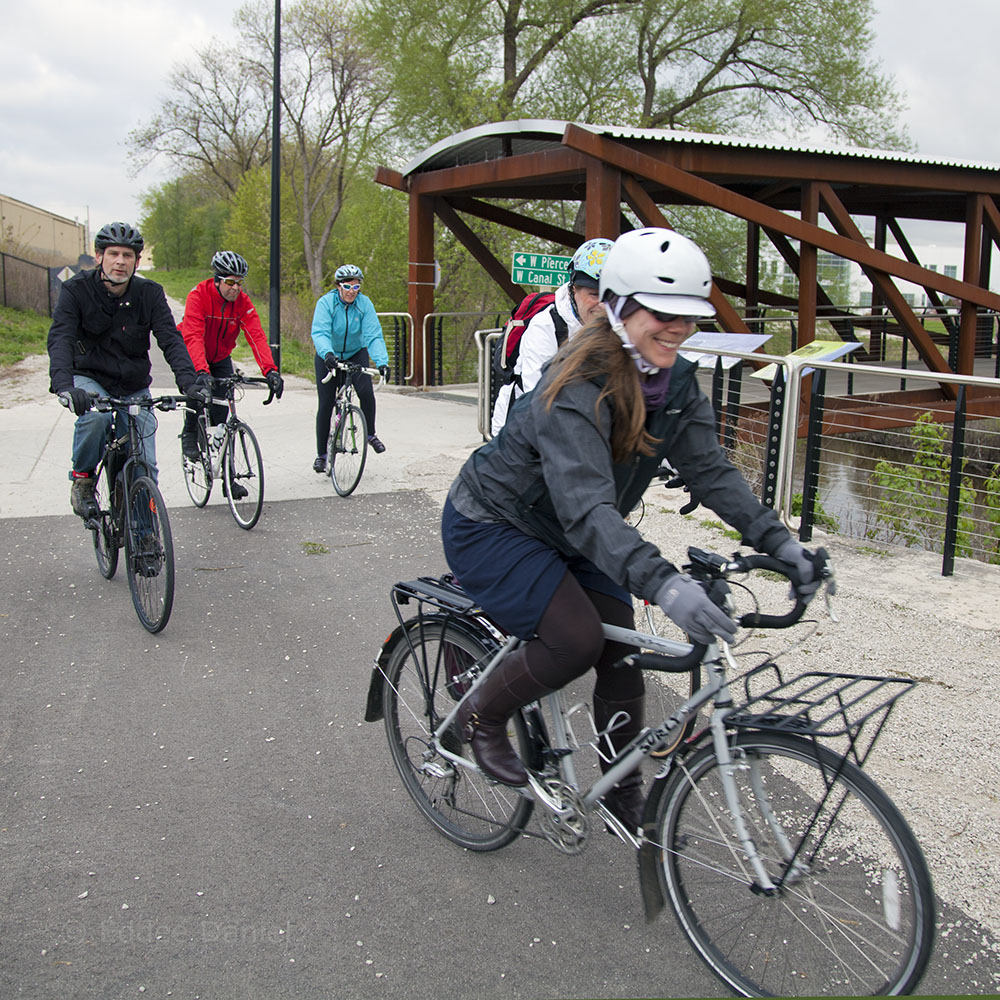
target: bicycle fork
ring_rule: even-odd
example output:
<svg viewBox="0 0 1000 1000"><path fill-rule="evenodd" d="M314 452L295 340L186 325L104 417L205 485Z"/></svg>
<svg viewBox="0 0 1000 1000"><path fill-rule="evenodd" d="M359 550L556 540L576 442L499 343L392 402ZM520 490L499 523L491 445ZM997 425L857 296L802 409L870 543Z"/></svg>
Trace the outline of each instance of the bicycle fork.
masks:
<svg viewBox="0 0 1000 1000"><path fill-rule="evenodd" d="M734 758L728 739L723 718L729 710L728 706L714 710L710 725L720 777L732 825L746 861L752 870L754 877L751 881L754 890L764 895L776 895L780 890L767 872L747 825L744 807L736 782L736 773L748 769L753 793L753 803L771 832L787 867L779 882L785 885L808 873L809 869L789 840L780 821L771 806L769 795L763 783L758 761Z"/></svg>

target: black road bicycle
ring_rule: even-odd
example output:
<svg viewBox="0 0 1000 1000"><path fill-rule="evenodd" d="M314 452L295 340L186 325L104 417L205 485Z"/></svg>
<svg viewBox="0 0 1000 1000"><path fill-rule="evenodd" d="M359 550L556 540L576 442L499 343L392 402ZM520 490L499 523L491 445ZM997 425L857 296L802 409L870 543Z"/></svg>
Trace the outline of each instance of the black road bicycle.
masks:
<svg viewBox="0 0 1000 1000"><path fill-rule="evenodd" d="M96 411L115 413L101 459L95 472L95 492L96 512L83 523L92 533L98 567L104 579L112 579L117 571L120 549L124 548L126 569L132 601L139 620L149 632L156 633L165 628L171 614L175 583L175 569L172 537L166 506L148 465L140 456L140 429L137 417L142 409L174 410L187 397L165 396L136 401L92 394Z"/></svg>
<svg viewBox="0 0 1000 1000"><path fill-rule="evenodd" d="M705 682L617 753L608 734L628 720L613 719L599 732L590 715L588 733L578 739L572 718L586 706L568 704L566 691L556 691L514 713L507 727L530 778L522 789L487 778L454 725L460 704L523 641L505 634L449 577L397 583L392 596L399 624L376 655L365 720L383 719L393 760L416 807L445 837L472 851L492 851L525 836L542 837L564 854L579 854L596 823L636 850L643 903L650 922L669 904L691 945L713 973L737 994L792 996L896 994L914 991L931 955L935 916L931 878L922 851L901 813L863 768L896 703L916 682L903 678L809 671L791 677L771 655L720 642L703 647L605 624L605 636L635 648L622 662L674 676L704 670ZM735 617L742 627L753 630L789 627L801 619L806 606L799 601L787 615L763 615L753 591L733 578L760 568L788 577L787 567L766 555L722 557L690 548L688 572L722 603L729 604L735 591L751 598L753 610ZM639 830L627 829L601 800L625 775L662 750ZM590 748L603 758L605 772L589 787L581 778L596 771L576 757ZM676 738L690 723L697 723L690 737ZM406 605L417 614L404 619Z"/></svg>
<svg viewBox="0 0 1000 1000"><path fill-rule="evenodd" d="M345 376L337 391L327 449L326 471L330 476L336 492L343 497L349 496L358 485L365 466L368 446L368 430L363 411L354 401L353 378L362 373L381 380L374 385L382 383L379 371L357 364L338 360L335 366L323 379L324 384L335 377L338 371L343 372Z"/></svg>
<svg viewBox="0 0 1000 1000"><path fill-rule="evenodd" d="M190 459L182 453L181 457L185 484L192 502L199 508L207 505L215 479L221 478L223 492L236 523L245 530L252 529L260 518L264 494L264 475L260 449L254 433L247 423L236 415L236 401L243 396L243 385L267 384L266 378L245 376L238 371L232 376L213 379L214 390L222 398L213 398L213 404L228 407L229 415L223 423L211 425L210 406L192 407L189 402L185 408L197 413L197 435L198 459ZM275 396L272 388L263 405L268 405Z"/></svg>

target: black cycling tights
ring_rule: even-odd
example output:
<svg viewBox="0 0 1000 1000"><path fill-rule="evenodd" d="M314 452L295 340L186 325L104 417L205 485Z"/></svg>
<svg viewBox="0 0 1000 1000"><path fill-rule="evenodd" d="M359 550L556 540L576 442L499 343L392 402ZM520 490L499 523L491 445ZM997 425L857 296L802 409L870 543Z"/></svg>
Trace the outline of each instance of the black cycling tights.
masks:
<svg viewBox="0 0 1000 1000"><path fill-rule="evenodd" d="M538 682L554 689L561 688L594 666L597 676L593 694L607 701L625 701L644 695L643 671L636 667L611 668L613 664L632 651L632 647L621 643L605 642L601 630L601 622L631 629L635 627L633 609L616 598L583 588L568 570L556 590L536 628L536 636L524 648L529 669Z"/></svg>
<svg viewBox="0 0 1000 1000"><path fill-rule="evenodd" d="M343 382L346 375L342 372L338 372L335 377L325 384L322 380L327 374L326 365L319 356L315 354L314 361L318 399L318 406L316 424L317 454L322 455L326 453L337 389ZM375 423L376 405L371 377L363 372L354 376L354 386L360 406L364 415L369 436L375 434ZM346 360L352 363L370 366L370 361L367 349L363 349Z"/></svg>

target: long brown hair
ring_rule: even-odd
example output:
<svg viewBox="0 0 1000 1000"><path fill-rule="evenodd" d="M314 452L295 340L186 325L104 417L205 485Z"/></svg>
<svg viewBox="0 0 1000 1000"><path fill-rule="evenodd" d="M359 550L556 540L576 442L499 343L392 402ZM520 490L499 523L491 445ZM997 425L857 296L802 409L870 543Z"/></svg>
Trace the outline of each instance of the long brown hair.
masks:
<svg viewBox="0 0 1000 1000"><path fill-rule="evenodd" d="M551 362L552 376L541 395L550 410L556 397L565 386L578 381L588 381L600 376L606 377L595 407L595 415L604 399L610 399L612 407L612 428L611 439L612 457L615 462L624 461L637 452L646 455L653 455L655 438L645 430L646 409L641 390L638 371L606 317L600 316L588 322L571 340L565 343Z"/></svg>

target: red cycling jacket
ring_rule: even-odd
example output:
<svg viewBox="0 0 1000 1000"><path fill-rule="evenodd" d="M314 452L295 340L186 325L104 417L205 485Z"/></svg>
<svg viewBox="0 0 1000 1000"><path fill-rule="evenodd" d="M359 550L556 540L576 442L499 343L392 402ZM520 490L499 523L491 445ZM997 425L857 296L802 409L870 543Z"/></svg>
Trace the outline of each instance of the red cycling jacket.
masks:
<svg viewBox="0 0 1000 1000"><path fill-rule="evenodd" d="M210 278L196 285L188 295L180 329L195 369L200 372L208 371L209 364L230 357L242 328L263 376L277 368L256 310L249 296L243 290L232 304L223 298L216 287L214 279Z"/></svg>

